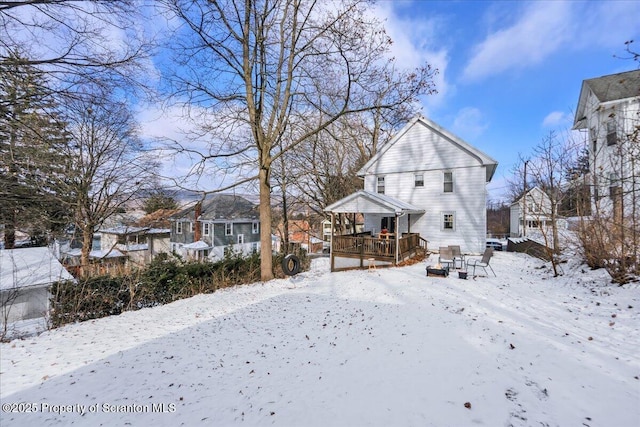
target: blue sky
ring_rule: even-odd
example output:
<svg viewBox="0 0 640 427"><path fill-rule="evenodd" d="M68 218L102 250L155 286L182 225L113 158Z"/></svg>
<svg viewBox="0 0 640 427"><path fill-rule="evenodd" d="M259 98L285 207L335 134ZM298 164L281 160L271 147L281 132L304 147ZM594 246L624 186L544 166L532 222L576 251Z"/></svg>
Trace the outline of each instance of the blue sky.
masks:
<svg viewBox="0 0 640 427"><path fill-rule="evenodd" d="M631 60L616 59L614 55L625 56L625 41L635 39L635 51L640 50L640 0L578 1L409 1L379 0L370 13L384 22L388 33L394 41L392 52L399 65L413 68L427 62L439 70L435 80L438 94L422 98L423 114L497 160L499 164L494 180L488 186L489 198L495 202L507 196L507 180L521 153L524 157L552 130L563 136L569 134L583 79L636 69L640 64ZM144 136L161 135L182 139L177 129L186 123L179 118L180 110L159 119L160 113L152 108L139 115ZM187 171L192 162L184 159L168 166L172 174L181 175Z"/></svg>
<svg viewBox="0 0 640 427"><path fill-rule="evenodd" d="M436 79L438 95L426 97L422 100L425 115L497 160L499 166L493 181L489 186L489 197L495 200L504 197L506 181L521 152L524 156L552 130L565 136L571 128L582 80L635 69L640 63L614 58L614 55L625 56L625 41L634 39L636 51L640 50L640 1L608 1L533 1L379 1L375 14L386 21L387 30L394 40L394 53L400 64L414 65L426 60L441 71Z"/></svg>

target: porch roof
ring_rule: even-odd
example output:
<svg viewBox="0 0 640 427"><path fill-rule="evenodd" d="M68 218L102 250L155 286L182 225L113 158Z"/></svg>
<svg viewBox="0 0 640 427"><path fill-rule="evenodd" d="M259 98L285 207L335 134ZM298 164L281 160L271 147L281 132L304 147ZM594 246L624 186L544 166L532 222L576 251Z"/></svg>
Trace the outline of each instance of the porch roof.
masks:
<svg viewBox="0 0 640 427"><path fill-rule="evenodd" d="M205 242L200 240L200 241L195 242L182 246L186 249L193 250L204 250L211 249L211 246Z"/></svg>
<svg viewBox="0 0 640 427"><path fill-rule="evenodd" d="M424 213L425 209L420 209L410 204L379 193L375 193L363 190L360 190L326 207L323 211L331 213L353 213L376 214L390 214L395 215Z"/></svg>

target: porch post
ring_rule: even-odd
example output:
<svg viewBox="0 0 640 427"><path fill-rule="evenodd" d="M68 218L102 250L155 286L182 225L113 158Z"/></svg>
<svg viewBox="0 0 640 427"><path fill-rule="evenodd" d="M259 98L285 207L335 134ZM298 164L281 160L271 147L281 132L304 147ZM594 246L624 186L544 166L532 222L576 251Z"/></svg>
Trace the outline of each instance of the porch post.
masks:
<svg viewBox="0 0 640 427"><path fill-rule="evenodd" d="M399 237L400 233L399 222L399 217L397 212L396 211L395 218L396 227L395 240L395 265L397 266L399 258Z"/></svg>
<svg viewBox="0 0 640 427"><path fill-rule="evenodd" d="M334 228L334 214L335 213L331 212L331 228L330 249L330 268L331 272L335 272L334 259L334 250L333 246Z"/></svg>

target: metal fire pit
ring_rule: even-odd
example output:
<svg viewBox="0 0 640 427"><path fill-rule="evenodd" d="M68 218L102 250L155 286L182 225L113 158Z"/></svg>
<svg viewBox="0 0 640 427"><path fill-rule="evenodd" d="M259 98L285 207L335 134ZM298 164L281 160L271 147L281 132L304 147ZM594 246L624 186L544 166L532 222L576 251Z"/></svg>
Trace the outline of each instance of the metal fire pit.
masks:
<svg viewBox="0 0 640 427"><path fill-rule="evenodd" d="M433 266L427 266L426 270L427 272L427 276L432 276L447 277L449 274L449 268L448 266L444 266L440 268L437 268Z"/></svg>

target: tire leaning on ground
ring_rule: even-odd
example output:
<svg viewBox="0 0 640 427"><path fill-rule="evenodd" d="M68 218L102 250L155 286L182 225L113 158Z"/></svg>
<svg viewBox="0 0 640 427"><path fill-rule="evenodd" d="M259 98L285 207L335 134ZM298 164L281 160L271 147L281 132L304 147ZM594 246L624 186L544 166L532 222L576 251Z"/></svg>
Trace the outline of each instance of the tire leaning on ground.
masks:
<svg viewBox="0 0 640 427"><path fill-rule="evenodd" d="M290 254L284 257L282 261L282 269L284 273L289 276L296 275L300 270L300 261L298 257L294 255Z"/></svg>

